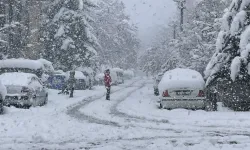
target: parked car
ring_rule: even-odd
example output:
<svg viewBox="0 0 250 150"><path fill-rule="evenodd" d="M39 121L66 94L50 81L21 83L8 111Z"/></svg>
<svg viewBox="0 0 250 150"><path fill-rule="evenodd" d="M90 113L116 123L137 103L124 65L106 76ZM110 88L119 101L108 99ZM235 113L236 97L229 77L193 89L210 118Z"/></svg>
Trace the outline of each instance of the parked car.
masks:
<svg viewBox="0 0 250 150"><path fill-rule="evenodd" d="M124 79L128 80L133 78L135 75L134 76L134 71L132 70L125 70L124 73Z"/></svg>
<svg viewBox="0 0 250 150"><path fill-rule="evenodd" d="M110 71L111 79L112 77L112 82L114 85L123 84L124 82L124 73L122 69L118 68L112 68Z"/></svg>
<svg viewBox="0 0 250 150"><path fill-rule="evenodd" d="M87 79L85 75L80 71L75 71L75 80L76 78L75 90L83 90L87 89L87 85L86 82L87 84ZM69 79L70 71L68 71L67 74L67 81Z"/></svg>
<svg viewBox="0 0 250 150"><path fill-rule="evenodd" d="M6 87L0 82L0 113L3 113L4 109L3 106L3 102L7 93Z"/></svg>
<svg viewBox="0 0 250 150"><path fill-rule="evenodd" d="M44 67L42 63L40 61L27 59L23 59L19 58L21 59L12 59L0 60L0 74L8 72L20 72L31 73L37 75L41 79L44 71Z"/></svg>
<svg viewBox="0 0 250 150"><path fill-rule="evenodd" d="M48 94L47 89L43 85L40 79L34 74L28 73L24 73L15 72L11 73L4 73L0 75L0 80L2 84L6 86L7 92L4 102L4 105L9 106L11 105L18 106L28 107L33 106L38 106L45 105L48 101Z"/></svg>
<svg viewBox="0 0 250 150"><path fill-rule="evenodd" d="M94 78L95 74L93 69L89 67L80 67L76 68L77 71L81 71L83 73L86 78L86 88L88 89L92 89L93 86L95 81L94 82L95 79Z"/></svg>
<svg viewBox="0 0 250 150"><path fill-rule="evenodd" d="M64 87L66 83L66 78L67 78L65 74L54 74L50 76L49 77L46 83L48 88L53 89L62 90L63 86Z"/></svg>
<svg viewBox="0 0 250 150"><path fill-rule="evenodd" d="M159 96L159 91L158 86L164 74L162 73L160 73L155 77L154 82L154 94L155 96Z"/></svg>
<svg viewBox="0 0 250 150"><path fill-rule="evenodd" d="M164 108L171 109L177 108L198 109L205 109L207 104L204 92L205 83L201 74L196 71L189 69L184 69L176 68L178 69L171 70L166 72L162 78L158 86L161 95L160 100L160 108Z"/></svg>
<svg viewBox="0 0 250 150"><path fill-rule="evenodd" d="M52 62L49 61L45 59L38 59L37 61L41 63L43 66L43 73L41 79L43 83L46 83L48 79L52 74L53 76L54 70L54 66L53 68Z"/></svg>

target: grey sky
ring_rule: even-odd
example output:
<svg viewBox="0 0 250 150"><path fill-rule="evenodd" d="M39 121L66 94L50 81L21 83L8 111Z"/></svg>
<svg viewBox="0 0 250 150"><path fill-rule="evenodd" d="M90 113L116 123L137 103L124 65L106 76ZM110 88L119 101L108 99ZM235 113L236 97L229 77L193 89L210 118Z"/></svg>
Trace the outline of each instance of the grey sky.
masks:
<svg viewBox="0 0 250 150"><path fill-rule="evenodd" d="M139 37L141 40L144 48L150 45L154 39L155 35L156 37L159 25L167 25L169 20L172 18L176 18L177 17L175 11L176 13L177 9L175 2L172 1L174 0L120 0L124 2L126 6L127 14L129 14L133 23L135 23L139 28ZM186 2L187 8L192 9L196 2L200 0L186 0Z"/></svg>
<svg viewBox="0 0 250 150"><path fill-rule="evenodd" d="M139 24L141 28L146 28L153 25L158 24L166 23L166 22L170 16L171 17L176 9L175 2L174 4L173 0L122 0L125 4L127 7L127 13L130 15L133 22L138 23L138 26Z"/></svg>
<svg viewBox="0 0 250 150"><path fill-rule="evenodd" d="M139 35L141 39L144 42L150 41L150 37L154 29L157 28L157 25L162 25L167 24L169 19L173 16L175 11L176 11L176 6L173 0L122 0L125 4L127 8L127 12L131 17L132 21L139 27Z"/></svg>

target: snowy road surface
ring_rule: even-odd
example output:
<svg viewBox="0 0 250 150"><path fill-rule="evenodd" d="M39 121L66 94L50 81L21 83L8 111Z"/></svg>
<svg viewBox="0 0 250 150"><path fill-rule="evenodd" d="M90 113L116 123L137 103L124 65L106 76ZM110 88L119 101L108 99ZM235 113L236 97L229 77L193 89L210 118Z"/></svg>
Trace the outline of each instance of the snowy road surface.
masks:
<svg viewBox="0 0 250 150"><path fill-rule="evenodd" d="M168 110L161 110L157 108L157 97L153 96L152 83L150 80L142 79L137 78L116 87L112 87L111 101L106 101L104 96L105 92L105 87L96 87L96 89L91 91L76 91L75 97L71 99L64 95L57 95L58 91L52 90L48 91L50 95L48 104L43 107L35 107L28 110L13 108L6 108L6 113L0 116L0 150L11 149L33 149L42 149L46 150L55 149L66 150L70 149L97 150L236 150L241 149L246 150L250 149L250 112L233 112L221 107L219 112L194 111L182 109Z"/></svg>

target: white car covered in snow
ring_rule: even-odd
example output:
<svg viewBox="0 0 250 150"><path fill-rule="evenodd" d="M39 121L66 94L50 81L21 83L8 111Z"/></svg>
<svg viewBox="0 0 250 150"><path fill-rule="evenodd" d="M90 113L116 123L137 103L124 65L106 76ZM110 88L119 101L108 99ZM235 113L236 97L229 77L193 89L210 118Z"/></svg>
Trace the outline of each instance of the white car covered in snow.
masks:
<svg viewBox="0 0 250 150"><path fill-rule="evenodd" d="M111 79L112 77L112 82L114 85L123 84L124 82L124 71L122 69L118 68L112 68L110 71Z"/></svg>
<svg viewBox="0 0 250 150"><path fill-rule="evenodd" d="M135 75L133 70L125 70L124 73L124 79L128 80L133 78Z"/></svg>
<svg viewBox="0 0 250 150"><path fill-rule="evenodd" d="M33 106L39 106L44 105L47 103L48 99L48 95L47 90L43 85L40 80L36 75L28 73L22 73L15 72L11 73L4 73L0 75L0 81L6 87L7 91L4 102L4 105L9 106L11 105L18 106L28 107Z"/></svg>
<svg viewBox="0 0 250 150"><path fill-rule="evenodd" d="M198 109L205 109L206 107L206 101L204 91L205 83L201 74L196 71L189 69L184 69L176 68L178 69L171 70L166 72L163 77L158 86L161 95L160 98L160 108L174 109L177 108Z"/></svg>

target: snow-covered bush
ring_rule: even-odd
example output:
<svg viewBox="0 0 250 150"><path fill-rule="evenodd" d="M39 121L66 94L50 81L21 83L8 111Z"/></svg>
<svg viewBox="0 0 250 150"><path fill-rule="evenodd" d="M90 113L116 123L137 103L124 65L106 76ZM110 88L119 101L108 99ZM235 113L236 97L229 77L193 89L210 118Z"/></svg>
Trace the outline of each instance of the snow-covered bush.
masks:
<svg viewBox="0 0 250 150"><path fill-rule="evenodd" d="M246 78L249 74L249 65L250 59L249 61L250 43L250 16L249 12L250 8L250 0L233 0L227 12L224 14L222 27L217 40L216 47L216 51L211 60L207 66L205 73L206 77L208 78L207 83L208 85L212 81L218 77L221 78L227 78L228 76L234 81L237 79L241 80Z"/></svg>

